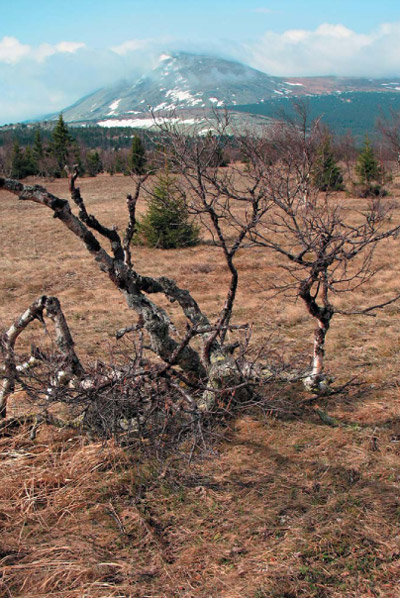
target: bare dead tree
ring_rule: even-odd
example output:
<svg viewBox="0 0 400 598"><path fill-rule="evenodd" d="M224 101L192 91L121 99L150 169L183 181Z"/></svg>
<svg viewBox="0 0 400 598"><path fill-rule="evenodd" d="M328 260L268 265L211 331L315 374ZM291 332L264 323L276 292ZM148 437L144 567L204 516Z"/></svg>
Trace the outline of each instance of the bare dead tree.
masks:
<svg viewBox="0 0 400 598"><path fill-rule="evenodd" d="M389 201L375 197L358 210L351 210L333 194L319 192L315 186L311 175L315 160L318 136L318 122L306 126L305 113L300 111L300 122L292 121L281 122L272 133L273 144L279 151L279 156L270 169L265 169L263 184L273 207L249 234L251 241L256 245L265 247L276 252L286 260L284 267L290 278L276 283L276 291L294 291L296 296L302 299L308 312L316 321L312 371L305 381L307 387L312 390L323 391L328 389L328 381L324 371L325 339L335 313L370 313L400 297L396 297L368 308L345 311L336 309L331 299L336 295L347 292L369 281L374 274L373 257L377 244L398 234L400 228L391 224L392 207Z"/></svg>
<svg viewBox="0 0 400 598"><path fill-rule="evenodd" d="M85 370L75 352L72 338L58 299L54 297L43 296L36 299L2 336L1 347L4 357L4 364L0 370L3 383L0 394L2 421L0 425L1 433L28 421L32 423L31 438L35 437L38 428L43 422L58 427L77 428L103 438L126 436L130 442L151 442L151 448L160 451L166 445L175 442L178 435L189 429L195 437L199 415L195 401L174 381L173 373L168 371L168 366L161 367L154 364L149 367L143 367L143 336L139 343L129 350L130 357L111 358L107 364L99 362ZM34 320L38 320L44 325L47 317L54 322L56 353L45 352L37 347L32 347L32 355L22 363L14 346L18 338ZM35 415L6 417L7 399L15 390L16 382L35 405ZM61 403L69 406L69 413L58 417L50 407Z"/></svg>
<svg viewBox="0 0 400 598"><path fill-rule="evenodd" d="M210 403L210 393L224 387L245 386L243 377L239 367L229 351L224 350L225 337L228 330L237 287L237 271L233 264L233 257L252 225L251 221L245 230L243 226L231 247L220 224L221 219L225 219L228 212L221 214L217 211L215 198L209 202L203 193L204 203L200 211L209 213L216 234L227 258L227 263L232 275L232 281L228 290L226 302L216 322L211 323L188 291L179 287L174 280L164 277L155 278L140 275L132 265L131 242L135 229L135 206L146 177L137 178L135 192L127 198L129 217L124 240L116 228L104 226L95 216L88 213L79 188L75 185L78 174L76 167L72 172L68 172L71 199L78 209L78 215L74 214L68 201L56 197L40 186L29 186L10 179L0 178L0 188L15 194L21 201L33 201L50 209L55 217L77 237L81 240L99 268L108 275L111 281L125 296L128 306L137 313L141 327L148 335L150 342L149 348L170 367L175 366L202 385L206 398L202 405L205 409ZM188 332L183 339L176 336L176 329L166 311L149 298L157 294L163 294L169 301L179 305L187 321ZM200 351L192 345L193 338L200 339L202 347ZM111 251L105 250L98 238L108 241Z"/></svg>
<svg viewBox="0 0 400 598"><path fill-rule="evenodd" d="M240 385L232 375L230 381L225 376L223 385L206 386L211 380L197 381L188 379L174 368L182 351L196 335L211 334L213 329L189 328L176 351L171 355L168 363L151 363L144 356L144 338L140 321L135 328L138 335L136 340L130 336L129 347L111 354L106 362L98 361L84 369L74 350L74 344L59 302L55 297L42 296L37 299L15 322L2 337L2 350L4 354L4 365L0 370L0 378L4 379L1 394L2 417L6 417L7 398L14 392L17 382L35 407L35 413L28 416L12 416L0 422L0 433L8 433L10 429L24 423L32 423L31 438L34 438L40 425L46 423L53 426L73 428L103 438L113 437L136 447L143 447L143 442L152 452L161 455L166 449L175 448L183 437L190 436L193 447L200 441L204 442L205 429L202 405L206 405L209 411L216 403L227 412L235 394L249 385L245 381ZM17 339L34 320L39 320L44 326L46 317L54 322L56 353L33 347L31 356L24 362L14 349ZM51 408L60 404L68 406L68 410L59 415ZM124 329L116 334L121 338L132 330Z"/></svg>
<svg viewBox="0 0 400 598"><path fill-rule="evenodd" d="M400 167L400 113L391 108L389 117L380 117L377 122L377 128L383 140L386 144L391 154L392 159L396 162L398 167Z"/></svg>
<svg viewBox="0 0 400 598"><path fill-rule="evenodd" d="M378 243L397 234L400 227L390 225L391 204L382 198L374 198L360 210L351 211L329 192L321 193L314 183L314 171L324 132L319 120L310 121L307 106L298 101L294 106L294 117L283 116L281 120L260 135L235 131L235 140L246 165L231 165L229 169L218 168L213 159L232 133L232 126L227 114L216 113L210 125L210 134L190 137L177 125L161 125L169 150L168 158L176 171L182 174L181 194L193 213L200 217L212 236L214 243L222 248L231 276L230 289L218 323L222 326L228 323L232 312L231 307L238 285L238 272L234 261L239 248L259 245L278 253L288 261L285 267L290 279L276 282L277 290L291 291L304 302L307 310L317 323L314 338L314 350L312 370L305 380L307 388L319 391L328 389L328 381L324 371L325 340L333 315L339 311L332 303L331 295L344 293L368 281L374 274L372 262L374 251ZM386 302L352 311L371 314L375 310L397 299L396 297Z"/></svg>
<svg viewBox="0 0 400 598"><path fill-rule="evenodd" d="M335 152L335 156L338 161L342 162L345 168L347 182L350 182L352 178L352 169L354 169L358 154L355 140L351 132L347 131L346 133L335 137L333 141L333 147Z"/></svg>
<svg viewBox="0 0 400 598"><path fill-rule="evenodd" d="M237 253L244 246L250 234L270 208L271 203L264 186L264 168L256 158L263 154L267 142L263 137L253 141L256 146L246 146L247 153L245 157L252 167L244 169L242 165L231 164L229 168L220 168L220 157L232 131L228 113L215 112L207 135L198 130L190 136L177 124L161 124L159 128L164 137L168 160L172 169L180 175L177 188L190 212L198 218L211 236L214 244L221 248L231 279L225 303L214 326L215 330L205 345L205 358L207 359L211 348L217 339L223 344L228 330L238 286L239 276L235 261Z"/></svg>
<svg viewBox="0 0 400 598"><path fill-rule="evenodd" d="M332 294L345 292L369 280L373 274L372 263L374 249L378 243L398 233L399 227L390 225L390 205L381 198L375 198L362 209L352 212L327 193L322 194L314 187L312 175L320 137L318 121L308 124L306 109L297 105L298 118L279 122L263 135L236 133L236 143L246 163L231 165L229 169L219 167L218 158L231 132L228 114L219 115L210 134L189 136L177 125L161 125L161 132L166 138L167 159L178 176L176 186L189 211L202 222L223 254L231 277L225 300L215 321L210 321L189 292L181 288L170 278L144 276L135 269L131 243L136 225L136 205L143 187L151 194L151 185L146 176L137 178L134 193L127 198L128 218L124 239L115 227L104 226L94 215L89 214L76 182L78 171L68 172L72 205L78 207L76 215L69 202L54 196L42 187L25 185L15 180L0 178L0 188L15 194L21 201L33 201L50 209L55 217L82 242L99 267L124 296L129 307L136 312L138 320L117 333L121 337L133 329L148 335L150 349L163 361L156 374L169 380L170 386L190 404L192 400L203 410L213 409L216 394L247 398L249 391L249 373L255 369L234 358L236 344L228 341L228 333L235 328L231 322L239 280L236 258L239 249L257 245L278 253L287 260L288 281L277 282L278 290L294 290L316 322L312 371L306 382L310 389L319 391L328 388L324 369L324 344L333 315L338 312L331 300ZM154 301L157 295L162 295L180 307L188 325L185 334L180 336L168 313ZM124 374L116 372L108 381L113 385ZM369 313L386 303L358 310ZM86 383L86 391L96 386L90 378ZM6 377L11 379L15 368L10 366ZM101 379L100 384L108 384L107 379ZM83 381L77 392L85 387ZM104 241L111 247L104 249Z"/></svg>

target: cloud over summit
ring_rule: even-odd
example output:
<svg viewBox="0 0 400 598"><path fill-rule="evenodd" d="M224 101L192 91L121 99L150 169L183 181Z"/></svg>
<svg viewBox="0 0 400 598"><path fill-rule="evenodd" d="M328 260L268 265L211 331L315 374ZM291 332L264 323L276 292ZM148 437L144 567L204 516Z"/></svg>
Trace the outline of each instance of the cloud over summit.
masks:
<svg viewBox="0 0 400 598"><path fill-rule="evenodd" d="M245 44L247 59L254 67L274 75L295 76L330 75L380 77L393 76L400 73L400 23L389 23L381 25L375 30L367 34L359 33L340 24L324 23L313 30L299 29L292 29L279 33L268 31L258 41Z"/></svg>

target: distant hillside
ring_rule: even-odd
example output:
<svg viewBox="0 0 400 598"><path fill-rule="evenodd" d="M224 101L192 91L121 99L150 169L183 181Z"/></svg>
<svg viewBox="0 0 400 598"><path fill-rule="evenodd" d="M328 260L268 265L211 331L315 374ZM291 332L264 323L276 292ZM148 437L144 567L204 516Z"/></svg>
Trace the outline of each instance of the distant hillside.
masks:
<svg viewBox="0 0 400 598"><path fill-rule="evenodd" d="M311 118L322 116L322 121L339 134L351 131L355 137L360 138L367 133L373 135L377 119L381 116L389 116L391 110L400 111L400 94L387 92L350 92L341 94L310 96L305 99L309 107ZM293 104L286 98L252 104L229 107L236 111L273 118L278 118L282 115L282 111L293 115Z"/></svg>

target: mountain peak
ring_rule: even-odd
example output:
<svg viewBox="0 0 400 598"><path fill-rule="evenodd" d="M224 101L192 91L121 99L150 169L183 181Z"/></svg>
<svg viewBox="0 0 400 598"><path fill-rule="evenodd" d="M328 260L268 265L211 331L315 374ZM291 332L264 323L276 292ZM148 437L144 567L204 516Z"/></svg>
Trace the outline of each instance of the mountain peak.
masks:
<svg viewBox="0 0 400 598"><path fill-rule="evenodd" d="M230 105L254 103L279 92L283 82L278 78L271 77L239 62L204 54L197 54L186 52L164 52L159 57L158 62L151 72L134 82L126 85L125 89L120 86L102 89L63 111L64 117L68 122L95 121L102 125L106 121L136 120L148 114L150 109L154 112L162 114L174 110L203 110Z"/></svg>
<svg viewBox="0 0 400 598"><path fill-rule="evenodd" d="M272 99L292 97L298 95L338 94L350 91L388 91L393 88L394 84L382 81L360 80L330 77L298 78L287 78L273 77L237 61L205 54L179 52L162 52L155 67L144 76L137 80L102 89L84 98L62 112L66 121L77 123L95 123L104 126L117 126L150 127L154 125L152 114L165 118L173 111L179 111L187 121L199 122L210 114L210 109L228 106L232 109L236 106L261 103Z"/></svg>

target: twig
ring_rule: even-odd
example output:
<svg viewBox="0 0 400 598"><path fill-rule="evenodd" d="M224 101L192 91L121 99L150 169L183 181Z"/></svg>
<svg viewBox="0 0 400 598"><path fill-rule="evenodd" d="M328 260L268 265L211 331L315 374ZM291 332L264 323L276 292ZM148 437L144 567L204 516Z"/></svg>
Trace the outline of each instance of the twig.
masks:
<svg viewBox="0 0 400 598"><path fill-rule="evenodd" d="M400 293L389 300L385 302L368 307L362 310L356 310L352 311L340 310L335 309L335 313L343 315L367 315L371 317L376 317L376 314L367 313L375 310L380 309L397 301L400 299Z"/></svg>

